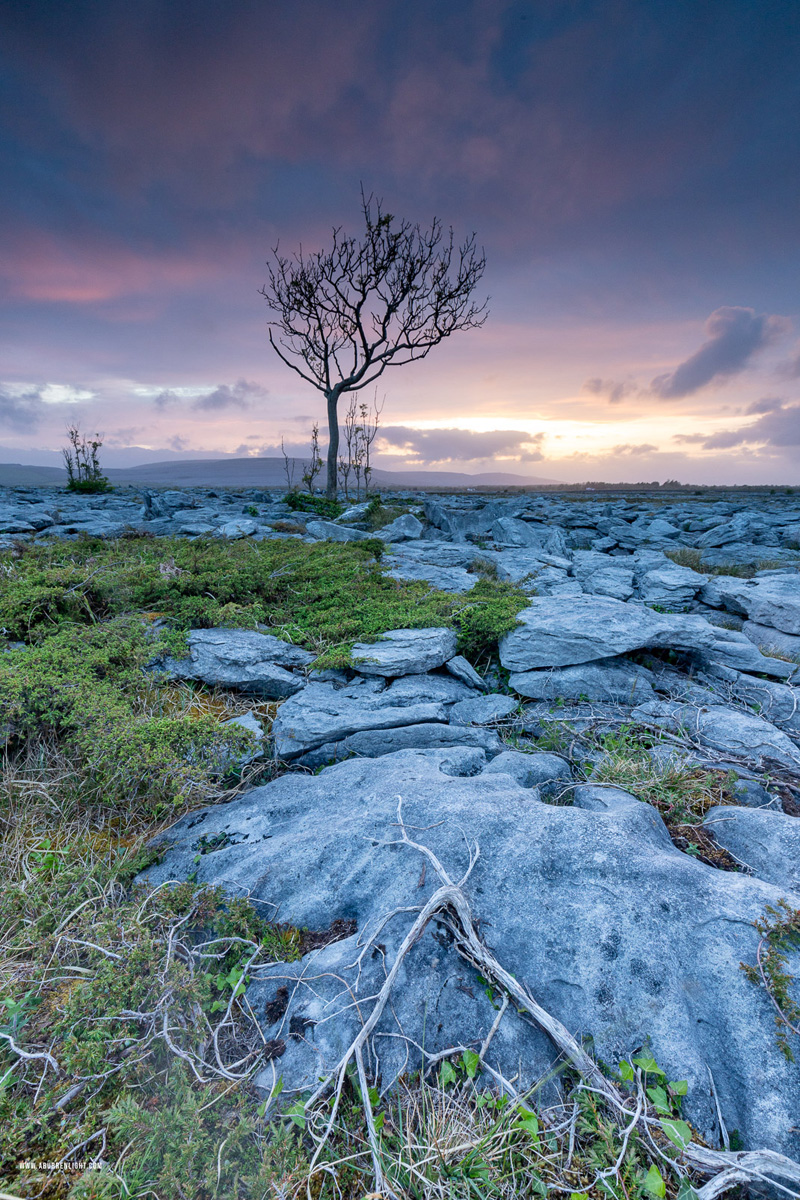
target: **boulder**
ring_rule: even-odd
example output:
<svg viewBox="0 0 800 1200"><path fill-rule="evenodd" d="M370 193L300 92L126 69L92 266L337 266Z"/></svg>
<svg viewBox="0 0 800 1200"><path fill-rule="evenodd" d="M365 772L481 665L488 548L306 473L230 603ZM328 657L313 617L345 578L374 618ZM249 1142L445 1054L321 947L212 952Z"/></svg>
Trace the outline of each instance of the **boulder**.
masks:
<svg viewBox="0 0 800 1200"><path fill-rule="evenodd" d="M800 733L800 691L793 687L767 680L740 674L732 687L733 693L764 717L779 727L796 735Z"/></svg>
<svg viewBox="0 0 800 1200"><path fill-rule="evenodd" d="M747 979L739 963L754 964L759 935L752 923L783 896L798 906L800 895L753 878L716 870L675 849L653 809L643 803L616 804L604 811L541 804L504 771L475 775L474 751L407 751L374 759L350 759L313 776L288 774L231 802L187 815L162 836L171 848L137 880L153 885L195 874L198 884L220 885L295 926L327 931L335 921L349 922L350 935L292 963L274 963L252 972L246 995L268 1038L281 1038L286 1045L277 1067L286 1095L311 1089L333 1068L361 1025L418 911L441 883L419 852L398 842L398 796L410 835L430 847L455 880L465 871L470 842L482 851L463 889L497 960L578 1038L592 1037L595 1056L613 1065L646 1046L670 1078L689 1081L682 1113L702 1137L718 1145L717 1109L707 1081L711 1070L723 1119L749 1149L761 1145L788 1155L800 1152L796 1113L800 1110L800 1065L788 1062L776 1045L770 999ZM411 947L364 1059L371 1075L379 1065L381 1088L420 1064L420 1047L433 1054L459 1044L479 1049L497 1015L477 975L434 919ZM495 1034L485 1061L524 1088L534 1082L556 1057L551 1044L510 1006ZM220 834L218 848L197 858L199 837L208 845ZM256 1081L267 1091L275 1081L271 1067ZM787 969L797 972L800 955L790 952ZM381 952L362 952L377 935Z"/></svg>
<svg viewBox="0 0 800 1200"><path fill-rule="evenodd" d="M245 518L237 518L221 525L218 531L220 535L230 540L234 540L253 535L257 532L258 526L253 520Z"/></svg>
<svg viewBox="0 0 800 1200"><path fill-rule="evenodd" d="M742 626L742 632L758 647L766 654L777 652L787 656L796 664L800 664L800 636L787 634L770 627L746 619Z"/></svg>
<svg viewBox="0 0 800 1200"><path fill-rule="evenodd" d="M306 524L306 533L317 540L326 540L336 542L347 542L368 539L371 535L366 532L348 527L326 520L309 520Z"/></svg>
<svg viewBox="0 0 800 1200"><path fill-rule="evenodd" d="M660 614L642 605L627 604L608 597L581 596L533 598L529 607L518 614L519 627L504 636L500 643L500 657L502 665L513 672L572 665L620 655L630 651L647 647L693 650L712 646L715 632L702 617L682 614Z"/></svg>
<svg viewBox="0 0 800 1200"><path fill-rule="evenodd" d="M712 648L700 648L693 655L698 665L705 666L721 665L739 671L764 673L782 678L790 678L796 671L796 665L783 660L763 655L745 633L723 627L714 626L714 640Z"/></svg>
<svg viewBox="0 0 800 1200"><path fill-rule="evenodd" d="M450 712L450 722L471 725L485 725L507 717L519 708L519 702L516 697L497 693L469 698L460 701L454 705Z"/></svg>
<svg viewBox="0 0 800 1200"><path fill-rule="evenodd" d="M355 643L352 650L352 662L360 674L388 677L424 673L442 666L456 654L457 636L453 630L445 628L424 628L420 629L404 629L387 631L379 641L371 643Z"/></svg>
<svg viewBox="0 0 800 1200"><path fill-rule="evenodd" d="M455 678L469 687L478 690L486 690L486 683L463 655L457 655L445 663L446 670Z"/></svg>
<svg viewBox="0 0 800 1200"><path fill-rule="evenodd" d="M529 523L510 516L498 518L492 525L490 532L494 541L500 544L526 548L536 548L546 553L566 557L567 545L563 530Z"/></svg>
<svg viewBox="0 0 800 1200"><path fill-rule="evenodd" d="M405 704L427 702L437 702L449 705L472 698L475 694L474 690L450 675L426 673L399 677L393 680L383 694L388 703Z"/></svg>
<svg viewBox="0 0 800 1200"><path fill-rule="evenodd" d="M673 731L685 731L688 736L696 739L703 745L726 754L755 759L758 763L772 762L796 771L800 769L800 750L789 737L763 718L721 705L696 706L675 701L646 703L634 709L631 715L632 720L655 725Z"/></svg>
<svg viewBox="0 0 800 1200"><path fill-rule="evenodd" d="M493 758L484 769L485 774L499 773L509 774L520 786L536 790L542 796L559 795L572 785L572 773L568 761L552 753L539 751L529 752L505 750Z"/></svg>
<svg viewBox="0 0 800 1200"><path fill-rule="evenodd" d="M254 631L216 628L205 630L191 630L188 635L189 657L181 660L169 658L163 661L162 668L171 678L193 679L215 686L227 687L273 699L283 699L301 691L305 680L284 668L303 667L313 661L314 654L275 637Z"/></svg>
<svg viewBox="0 0 800 1200"><path fill-rule="evenodd" d="M370 680L339 687L329 683L312 683L281 705L272 726L275 754L279 760L289 760L326 743L338 742L361 730L384 730L399 726L433 722L447 722L446 707L438 702L410 703L402 698L399 704L388 700L378 680Z"/></svg>
<svg viewBox="0 0 800 1200"><path fill-rule="evenodd" d="M770 795L767 791L757 780L746 777L739 776L728 789L732 794L737 804L744 807L772 809L778 811L782 811L782 806L779 799Z"/></svg>
<svg viewBox="0 0 800 1200"><path fill-rule="evenodd" d="M299 765L313 769L354 756L374 758L406 749L430 750L471 748L484 756L497 756L503 749L503 743L495 732L480 727L454 724L425 723L378 730L363 730L337 742L327 743L303 755L296 760Z"/></svg>
<svg viewBox="0 0 800 1200"><path fill-rule="evenodd" d="M377 531L376 536L382 540L391 543L419 539L423 531L423 524L412 514L408 513L400 516L387 525Z"/></svg>
<svg viewBox="0 0 800 1200"><path fill-rule="evenodd" d="M800 573L780 573L746 580L731 576L713 576L699 593L701 601L714 607L723 607L734 613L746 617L755 624L773 628L783 633L795 636L800 635Z"/></svg>
<svg viewBox="0 0 800 1200"><path fill-rule="evenodd" d="M749 868L757 878L783 889L800 890L800 819L768 809L715 806L707 812L703 822L719 845L729 851L738 862Z"/></svg>
<svg viewBox="0 0 800 1200"><path fill-rule="evenodd" d="M703 586L707 577L687 568L674 563L662 556L654 562L649 556L642 559L635 570L636 583L638 594L646 604L660 606L670 611L685 611Z"/></svg>
<svg viewBox="0 0 800 1200"><path fill-rule="evenodd" d="M653 673L623 658L612 658L575 666L514 673L509 678L509 687L520 695L536 700L562 700L618 703L631 705L657 699L652 687Z"/></svg>

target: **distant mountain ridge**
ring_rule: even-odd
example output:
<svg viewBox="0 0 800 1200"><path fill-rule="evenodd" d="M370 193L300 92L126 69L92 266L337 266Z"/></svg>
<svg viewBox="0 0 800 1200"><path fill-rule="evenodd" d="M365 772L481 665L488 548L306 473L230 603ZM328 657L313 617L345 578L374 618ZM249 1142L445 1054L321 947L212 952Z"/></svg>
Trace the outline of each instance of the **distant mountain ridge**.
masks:
<svg viewBox="0 0 800 1200"><path fill-rule="evenodd" d="M104 472L112 483L169 487L285 487L287 483L283 457L255 458L168 460L124 468L108 468ZM557 480L497 472L486 472L473 475L460 472L436 471L392 471L376 468L372 472L372 486L389 488L403 488L536 486L558 484ZM57 486L66 483L66 472L63 468L5 463L0 463L0 486ZM289 459L294 466L294 483L302 488L302 475L307 465L305 460Z"/></svg>

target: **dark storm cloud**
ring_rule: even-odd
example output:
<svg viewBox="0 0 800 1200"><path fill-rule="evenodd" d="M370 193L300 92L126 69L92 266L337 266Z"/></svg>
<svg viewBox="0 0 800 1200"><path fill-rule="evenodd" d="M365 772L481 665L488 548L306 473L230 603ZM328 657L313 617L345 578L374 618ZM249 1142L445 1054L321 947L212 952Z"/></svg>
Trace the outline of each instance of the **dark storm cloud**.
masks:
<svg viewBox="0 0 800 1200"><path fill-rule="evenodd" d="M525 431L499 431L479 432L467 430L442 428L422 430L400 426L380 428L379 437L383 442L413 454L426 462L471 461L504 457L509 457L522 461L540 461L544 456L538 447L545 435L541 434L532 435Z"/></svg>
<svg viewBox="0 0 800 1200"><path fill-rule="evenodd" d="M194 411L209 412L233 408L246 409L250 407L253 402L266 399L268 391L260 384L241 379L232 386L222 384L212 391L194 400L191 407Z"/></svg>
<svg viewBox="0 0 800 1200"><path fill-rule="evenodd" d="M745 369L755 353L767 346L787 328L781 318L755 313L754 309L734 306L724 306L714 311L704 325L709 338L693 355L678 366L674 372L656 377L651 383L652 391L659 397L665 399L681 398L693 394L711 382L725 380Z"/></svg>
<svg viewBox="0 0 800 1200"><path fill-rule="evenodd" d="M696 434L686 435L675 435L674 440L683 443L695 443L708 450L726 449L744 445L762 445L781 450L791 447L800 446L800 404L785 404L779 401L769 401L771 407L767 409L750 406L750 411L763 413L758 420L737 430L720 431L711 435Z"/></svg>
<svg viewBox="0 0 800 1200"><path fill-rule="evenodd" d="M0 386L0 425L23 433L35 431L38 427L40 420L45 408L38 391L34 389L20 395L14 394L7 389Z"/></svg>

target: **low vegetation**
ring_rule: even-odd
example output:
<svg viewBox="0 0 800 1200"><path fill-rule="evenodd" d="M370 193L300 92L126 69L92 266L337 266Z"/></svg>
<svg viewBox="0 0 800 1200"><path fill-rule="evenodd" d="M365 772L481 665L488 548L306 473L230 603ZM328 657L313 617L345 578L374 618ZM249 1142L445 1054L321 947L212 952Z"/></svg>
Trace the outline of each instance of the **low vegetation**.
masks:
<svg viewBox="0 0 800 1200"><path fill-rule="evenodd" d="M318 1125L330 1110L281 1106L278 1086L267 1100L251 1085L256 1066L272 1060L279 1079L282 1044L265 1043L244 990L256 964L296 958L321 935L270 923L254 904L188 880L151 889L133 883L138 872L158 858L151 839L183 813L275 775L275 763L234 768L252 735L220 723L246 707L269 722L274 706L169 681L148 668L156 657L183 652L186 629L224 624L264 629L316 651L320 663L347 663L353 641L373 638L390 628L448 625L458 629L460 650L476 662L491 655L528 600L513 587L482 577L468 596L443 594L383 575L372 539L346 545L136 538L19 547L0 558L0 623L8 645L0 657L0 736L6 742L0 804L0 1193L28 1200L169 1200L364 1199L376 1174L368 1121L374 1119L381 1173L402 1199L548 1197L688 1200L691 1190L674 1162L691 1132L679 1114L684 1083L668 1080L646 1053L610 1073L618 1089L651 1106L653 1134L629 1128L602 1096L563 1070L561 1100L553 1106L543 1087L521 1101L478 1085L476 1054L441 1061L425 1078L410 1070L393 1097L374 1096L369 1120L355 1080L348 1080L332 1132L321 1149ZM698 772L656 774L633 730L602 743L607 757L596 778L626 786L659 808L673 831L693 829L706 807L722 799L723 778ZM94 1161L102 1167L51 1170L46 1163Z"/></svg>
<svg viewBox="0 0 800 1200"><path fill-rule="evenodd" d="M706 565L703 561L702 552L698 549L687 547L681 547L674 550L666 550L664 555L678 565L687 567L700 573L713 576L722 575L749 579L754 577L759 571L779 568L785 566L785 562L767 557L748 564L728 563L714 566Z"/></svg>

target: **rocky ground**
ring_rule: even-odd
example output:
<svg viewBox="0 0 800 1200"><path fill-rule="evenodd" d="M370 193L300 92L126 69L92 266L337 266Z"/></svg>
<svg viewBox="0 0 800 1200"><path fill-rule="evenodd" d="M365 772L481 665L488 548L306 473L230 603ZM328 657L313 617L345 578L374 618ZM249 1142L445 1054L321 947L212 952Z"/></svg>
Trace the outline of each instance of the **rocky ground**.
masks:
<svg viewBox="0 0 800 1200"><path fill-rule="evenodd" d="M354 646L348 668L317 669L313 653L262 630L219 628L190 631L188 656L158 661L164 674L276 703L271 722L238 716L260 745L253 752L283 763L280 777L227 803L192 812L167 831L162 859L142 876L151 884L190 878L246 895L275 921L329 933L295 963L272 963L249 974L246 995L271 1051L257 1082L267 1095L280 1074L285 1092L306 1095L350 1060L385 1093L408 1069L468 1051L479 1055L484 1078L516 1094L532 1086L559 1058L553 1043L465 949L464 921L442 906L414 933L416 919L444 888L456 885L489 957L602 1063L615 1066L645 1048L671 1079L688 1081L682 1114L709 1147L773 1151L800 1159L799 996L788 978L800 968L800 638L800 501L789 495L723 500L537 496L384 496L388 523L375 529L375 506L353 505L334 519L291 509L280 494L170 491L74 498L50 489L9 489L0 499L0 536L8 547L55 538L158 536L384 542L381 564L391 576L464 597L485 577L511 582L529 599L493 657L467 662L451 628L387 630L383 638Z"/></svg>

